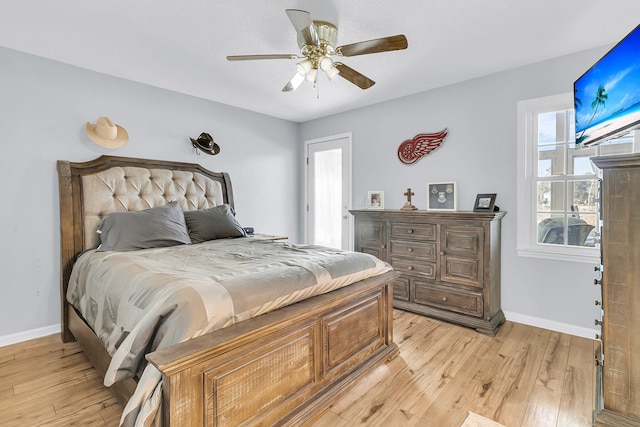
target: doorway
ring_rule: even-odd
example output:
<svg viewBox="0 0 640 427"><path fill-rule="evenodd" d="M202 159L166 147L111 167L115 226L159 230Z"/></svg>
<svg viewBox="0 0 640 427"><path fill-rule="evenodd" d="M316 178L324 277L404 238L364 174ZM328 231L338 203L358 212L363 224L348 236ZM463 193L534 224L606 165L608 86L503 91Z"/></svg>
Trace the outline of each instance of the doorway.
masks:
<svg viewBox="0 0 640 427"><path fill-rule="evenodd" d="M352 249L353 245L352 219L349 212L351 196L351 133L305 141L306 167L306 200L305 235L307 243L320 245L343 249Z"/></svg>

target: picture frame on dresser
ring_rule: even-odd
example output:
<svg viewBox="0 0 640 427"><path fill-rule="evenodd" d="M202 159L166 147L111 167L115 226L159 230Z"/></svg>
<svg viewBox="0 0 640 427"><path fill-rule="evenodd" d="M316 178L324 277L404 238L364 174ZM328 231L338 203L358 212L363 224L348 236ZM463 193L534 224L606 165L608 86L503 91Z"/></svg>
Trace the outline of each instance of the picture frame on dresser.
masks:
<svg viewBox="0 0 640 427"><path fill-rule="evenodd" d="M487 194L477 194L475 202L473 212L491 212L494 210L495 202L497 195L498 194L491 193Z"/></svg>
<svg viewBox="0 0 640 427"><path fill-rule="evenodd" d="M447 182L432 182L427 184L427 210L432 211L457 211L458 201L458 191L457 184L454 180Z"/></svg>
<svg viewBox="0 0 640 427"><path fill-rule="evenodd" d="M367 209L384 209L384 191L376 190L372 191L368 191L367 204Z"/></svg>

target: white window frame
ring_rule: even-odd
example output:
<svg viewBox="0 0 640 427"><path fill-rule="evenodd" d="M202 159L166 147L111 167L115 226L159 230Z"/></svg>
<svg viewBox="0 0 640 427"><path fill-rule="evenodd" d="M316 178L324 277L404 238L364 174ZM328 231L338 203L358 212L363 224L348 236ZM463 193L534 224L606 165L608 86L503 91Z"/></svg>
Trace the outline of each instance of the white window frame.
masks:
<svg viewBox="0 0 640 427"><path fill-rule="evenodd" d="M537 160L538 149L537 136L538 116L543 113L569 109L573 107L574 98L572 93L562 94L522 101L518 102L517 110L518 118L517 129L518 155L517 172L517 201L518 205L517 218L517 253L521 256L598 264L600 256L600 247L590 247L554 245L547 245L539 244L537 240L537 229L535 220L537 216L535 200L537 196L536 189Z"/></svg>

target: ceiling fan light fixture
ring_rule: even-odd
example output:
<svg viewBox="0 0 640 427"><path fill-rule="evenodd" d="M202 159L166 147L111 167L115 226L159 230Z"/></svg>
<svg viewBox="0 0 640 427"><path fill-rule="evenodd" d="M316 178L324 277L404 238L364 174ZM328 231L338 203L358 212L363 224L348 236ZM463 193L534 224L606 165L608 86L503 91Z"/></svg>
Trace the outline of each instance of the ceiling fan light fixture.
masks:
<svg viewBox="0 0 640 427"><path fill-rule="evenodd" d="M328 56L322 56L319 61L319 65L320 69L326 72L332 68L333 66L333 60Z"/></svg>
<svg viewBox="0 0 640 427"><path fill-rule="evenodd" d="M310 59L306 59L296 65L297 72L302 75L305 76L313 69L313 64L311 60Z"/></svg>
<svg viewBox="0 0 640 427"><path fill-rule="evenodd" d="M311 68L306 74L305 79L309 82L313 83L316 81L317 75L317 69L315 68Z"/></svg>
<svg viewBox="0 0 640 427"><path fill-rule="evenodd" d="M325 71L326 74L329 79L329 80L333 80L340 72L338 68L337 68L332 64L331 68Z"/></svg>

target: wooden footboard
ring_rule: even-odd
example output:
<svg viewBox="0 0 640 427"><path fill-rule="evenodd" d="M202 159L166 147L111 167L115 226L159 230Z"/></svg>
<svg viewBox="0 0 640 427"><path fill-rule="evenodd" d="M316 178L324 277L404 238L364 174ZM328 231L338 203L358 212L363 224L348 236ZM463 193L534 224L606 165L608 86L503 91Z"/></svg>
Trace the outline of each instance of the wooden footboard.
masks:
<svg viewBox="0 0 640 427"><path fill-rule="evenodd" d="M322 413L361 377L375 367L396 356L399 352L392 335L392 282L397 273L391 272L281 309L148 355L147 359L163 373L164 409L165 425L182 426L303 425Z"/></svg>

